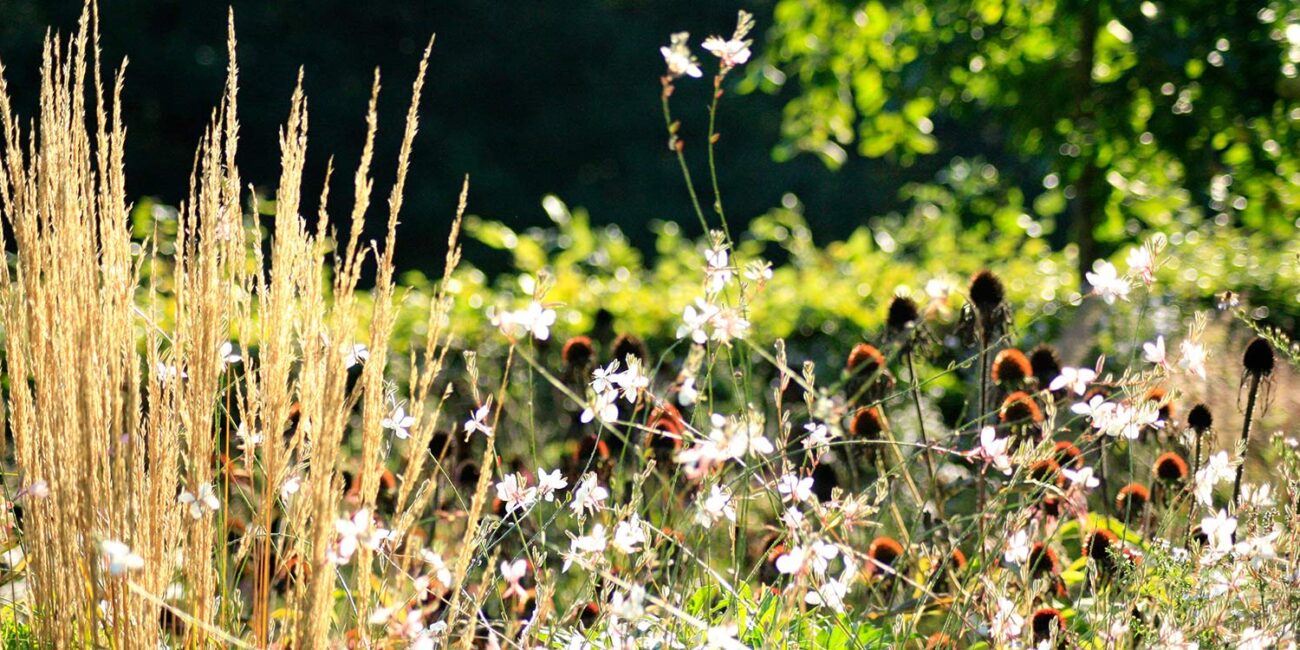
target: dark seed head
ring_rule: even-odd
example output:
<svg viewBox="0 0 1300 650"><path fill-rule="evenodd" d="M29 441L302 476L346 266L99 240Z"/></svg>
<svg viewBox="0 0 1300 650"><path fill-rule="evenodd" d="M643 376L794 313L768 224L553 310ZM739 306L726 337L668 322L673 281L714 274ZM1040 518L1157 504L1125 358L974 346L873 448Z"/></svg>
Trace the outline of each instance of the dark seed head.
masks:
<svg viewBox="0 0 1300 650"><path fill-rule="evenodd" d="M595 357L594 345L588 336L575 336L565 343L562 350L562 358L567 368L582 370L589 368Z"/></svg>
<svg viewBox="0 0 1300 650"><path fill-rule="evenodd" d="M895 564L904 552L902 545L891 537L881 536L872 541L868 549L868 555L874 562L868 568L869 574L881 570L877 564L896 569Z"/></svg>
<svg viewBox="0 0 1300 650"><path fill-rule="evenodd" d="M1033 369L1029 359L1019 350L1012 348L1002 350L995 356L991 370L991 378L995 384L1020 385L1033 374Z"/></svg>
<svg viewBox="0 0 1300 650"><path fill-rule="evenodd" d="M1043 608L1038 610L1032 615L1031 624L1035 642L1049 641L1055 635L1058 639L1064 635L1065 629L1065 622L1063 616L1058 610L1050 608Z"/></svg>
<svg viewBox="0 0 1300 650"><path fill-rule="evenodd" d="M1274 368L1275 360L1273 351L1269 343L1264 338L1255 338L1247 347L1243 356L1243 365L1247 372L1253 375L1261 377L1271 374Z"/></svg>
<svg viewBox="0 0 1300 650"><path fill-rule="evenodd" d="M1006 423L1020 423L1025 422L1040 423L1043 419L1042 411L1035 401L1029 394L1022 391L1017 391L1007 396L999 412L1000 421Z"/></svg>
<svg viewBox="0 0 1300 650"><path fill-rule="evenodd" d="M919 321L920 317L919 311L915 302L906 296L895 296L889 306L887 322L887 329L896 332L901 332Z"/></svg>
<svg viewBox="0 0 1300 650"><path fill-rule="evenodd" d="M1185 460L1176 452L1171 451L1161 454L1155 461L1153 468L1153 473L1159 481L1169 483L1181 483L1186 480L1189 474L1189 469Z"/></svg>
<svg viewBox="0 0 1300 650"><path fill-rule="evenodd" d="M1045 387L1061 373L1061 366L1059 357L1055 349L1049 345L1043 344L1035 348L1030 355L1030 362L1033 374L1040 387Z"/></svg>
<svg viewBox="0 0 1300 650"><path fill-rule="evenodd" d="M644 364L648 362L649 358L649 352L645 343L639 338L631 334L621 334L613 342L611 352L612 350L613 360L618 361L620 365L626 367L626 360L628 356L632 356L636 357Z"/></svg>
<svg viewBox="0 0 1300 650"><path fill-rule="evenodd" d="M1119 490L1116 499L1117 510L1127 519L1131 520L1139 516L1150 500L1150 492L1146 486L1136 483L1130 483Z"/></svg>
<svg viewBox="0 0 1300 650"><path fill-rule="evenodd" d="M850 422L850 430L855 437L864 440L880 440L880 435L886 428L887 424L882 413L875 407L865 407L857 409Z"/></svg>
<svg viewBox="0 0 1300 650"><path fill-rule="evenodd" d="M1204 404L1197 404L1189 412L1187 418L1187 425L1199 434L1203 434L1209 430L1213 424L1213 419L1212 414L1208 407Z"/></svg>
<svg viewBox="0 0 1300 650"><path fill-rule="evenodd" d="M999 278L989 270L980 270L972 279L969 288L970 299L977 310L986 315L1001 307L1005 300L1005 287Z"/></svg>
<svg viewBox="0 0 1300 650"><path fill-rule="evenodd" d="M873 345L866 343L858 343L851 351L847 359L846 368L850 374L867 377L884 367L885 361L883 354Z"/></svg>
<svg viewBox="0 0 1300 650"><path fill-rule="evenodd" d="M1109 571L1115 568L1115 561L1111 555L1111 549L1115 549L1115 553L1120 551L1119 538L1114 532L1104 529L1098 529L1087 538L1086 551L1089 557L1096 562L1104 571Z"/></svg>

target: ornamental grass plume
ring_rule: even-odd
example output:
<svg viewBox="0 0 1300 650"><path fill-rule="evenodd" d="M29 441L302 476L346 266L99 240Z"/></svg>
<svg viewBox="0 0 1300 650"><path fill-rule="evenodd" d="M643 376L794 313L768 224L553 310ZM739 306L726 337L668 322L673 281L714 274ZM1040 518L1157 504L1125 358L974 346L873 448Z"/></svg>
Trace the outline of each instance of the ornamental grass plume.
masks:
<svg viewBox="0 0 1300 650"><path fill-rule="evenodd" d="M392 255L429 49L425 52L414 84L382 241L362 248L360 240L373 186L370 174L379 85L376 77L366 118L367 134L355 177L349 230L337 242L328 228L328 191L322 191L314 220L301 215L308 115L300 74L280 140L282 171L275 197L276 221L269 247L260 246L261 214L245 215L238 165L237 73L233 12L227 34L229 59L225 89L200 142L188 197L178 210L175 252L133 243L123 163L126 129L121 119L122 68L105 93L96 15L88 5L72 38L47 38L38 119L27 133L13 113L7 88L1 80L0 246L15 253L14 265L0 265L0 306L6 338L5 374L33 380L14 383L9 394L17 465L49 486L49 497L29 505L25 533L33 609L60 615L33 617L32 632L42 646L162 647L159 598L175 578L184 589L162 609L183 621L185 645L245 645L227 632L243 614L223 592L229 579L244 585L252 643L325 648L333 622L335 524L344 496L340 448L354 425L361 431L361 465L354 499L364 511L382 503L394 541L403 539L431 495L416 491L436 416L422 407L446 354L448 301L441 291L431 305L423 351L416 357L402 429L411 439L400 486L378 463L390 391L383 372L395 311ZM367 255L376 254L371 308L357 300L356 289ZM363 543L354 561L360 574L369 575L372 549ZM367 617L369 579L358 580L358 617ZM449 274L459 260L456 217L445 272ZM228 556L216 541L237 538L238 555ZM357 342L356 323L369 322L366 343ZM236 430L242 431L243 455L231 454ZM276 608L293 614L271 623Z"/></svg>

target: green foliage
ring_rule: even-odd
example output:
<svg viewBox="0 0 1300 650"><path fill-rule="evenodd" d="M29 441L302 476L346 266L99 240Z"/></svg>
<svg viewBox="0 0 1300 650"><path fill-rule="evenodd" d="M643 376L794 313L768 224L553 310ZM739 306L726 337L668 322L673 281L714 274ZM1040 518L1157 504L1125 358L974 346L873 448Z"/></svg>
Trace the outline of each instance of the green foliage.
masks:
<svg viewBox="0 0 1300 650"><path fill-rule="evenodd" d="M1035 0L1030 2L923 0L842 3L836 0L781 0L776 7L762 66L755 67L746 87L773 91L791 84L794 92L786 105L779 159L811 151L833 168L846 161L848 147L864 157L892 157L906 164L928 154L968 149L972 132L979 132L980 148L991 156L1010 157L1001 182L1008 188L1036 188L1032 214L1039 219L1055 217L1067 208L1103 242L1122 242L1144 229L1203 222L1237 223L1279 238L1293 233L1300 213L1300 131L1300 87L1293 50L1284 32L1294 13L1288 1L1229 6L1206 0L1156 3L1101 0Z"/></svg>

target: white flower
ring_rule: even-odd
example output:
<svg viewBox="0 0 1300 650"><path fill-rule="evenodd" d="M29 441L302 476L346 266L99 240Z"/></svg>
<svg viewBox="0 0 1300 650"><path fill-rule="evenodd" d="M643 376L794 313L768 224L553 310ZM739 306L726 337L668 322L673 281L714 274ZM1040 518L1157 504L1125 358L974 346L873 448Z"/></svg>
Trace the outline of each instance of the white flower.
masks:
<svg viewBox="0 0 1300 650"><path fill-rule="evenodd" d="M1154 282L1155 256L1150 246L1144 245L1130 249L1126 261L1130 272L1141 279L1148 286Z"/></svg>
<svg viewBox="0 0 1300 650"><path fill-rule="evenodd" d="M813 589L809 590L805 595L805 602L810 605L827 607L838 613L844 613L844 601L850 589L851 581L842 576L839 578L827 581Z"/></svg>
<svg viewBox="0 0 1300 650"><path fill-rule="evenodd" d="M250 431L244 422L240 422L236 431L236 436L239 441L238 448L247 453L254 451L263 441L263 437L260 431L254 430Z"/></svg>
<svg viewBox="0 0 1300 650"><path fill-rule="evenodd" d="M617 403L618 393L612 390L601 393L596 393L593 403L586 407L580 415L580 421L585 424L597 420L604 423L611 423L618 420L618 408Z"/></svg>
<svg viewBox="0 0 1300 650"><path fill-rule="evenodd" d="M704 40L702 47L721 60L724 67L729 68L746 63L751 56L750 41L726 40L717 36L711 36Z"/></svg>
<svg viewBox="0 0 1300 650"><path fill-rule="evenodd" d="M1097 373L1091 368L1062 367L1060 375L1053 379L1049 386L1049 391L1055 391L1065 388L1081 396L1085 394L1088 384L1097 378Z"/></svg>
<svg viewBox="0 0 1300 650"><path fill-rule="evenodd" d="M365 344L355 343L345 353L345 367L349 369L358 364L366 362L369 358L369 352L368 348Z"/></svg>
<svg viewBox="0 0 1300 650"><path fill-rule="evenodd" d="M685 338L689 336L694 343L702 345L706 343L708 339L706 328L719 311L717 307L706 302L702 299L696 299L695 303L689 304L683 309L682 322L675 333L677 338Z"/></svg>
<svg viewBox="0 0 1300 650"><path fill-rule="evenodd" d="M485 402L472 412L469 420L465 421L463 429L466 434L466 440L476 432L481 432L486 436L492 436L492 427L487 424L487 418L491 410L492 399L490 395Z"/></svg>
<svg viewBox="0 0 1300 650"><path fill-rule="evenodd" d="M705 634L704 644L700 650L749 650L748 646L735 638L738 632L738 626L734 624L709 627Z"/></svg>
<svg viewBox="0 0 1300 650"><path fill-rule="evenodd" d="M807 546L796 546L776 560L776 568L781 574L800 575L810 570L814 573L820 575L824 574L829 565L829 561L839 555L839 546L818 540Z"/></svg>
<svg viewBox="0 0 1300 650"><path fill-rule="evenodd" d="M1248 627L1239 634L1236 640L1236 650L1268 650L1273 648L1277 639L1263 630L1252 627Z"/></svg>
<svg viewBox="0 0 1300 650"><path fill-rule="evenodd" d="M731 280L734 274L732 269L729 265L729 257L726 248L720 244L705 251L706 265L706 275L709 281L709 294L715 294L721 292Z"/></svg>
<svg viewBox="0 0 1300 650"><path fill-rule="evenodd" d="M582 477L573 491L573 495L569 507L577 516L582 517L589 511L594 513L602 508L602 504L609 494L607 489L598 485L595 474L589 472Z"/></svg>
<svg viewBox="0 0 1300 650"><path fill-rule="evenodd" d="M231 341L227 341L220 346L219 351L219 356L223 363L227 365L239 363L242 359L238 350Z"/></svg>
<svg viewBox="0 0 1300 650"><path fill-rule="evenodd" d="M1147 362L1163 367L1167 365L1165 341L1162 336L1158 336L1154 343L1149 342L1143 344L1144 358Z"/></svg>
<svg viewBox="0 0 1300 650"><path fill-rule="evenodd" d="M732 457L737 458L747 455L760 457L774 452L775 448L772 442L763 435L761 424L751 417L731 421L728 430L730 434L727 449ZM716 413L711 419L715 427L719 425Z"/></svg>
<svg viewBox="0 0 1300 650"><path fill-rule="evenodd" d="M530 507L537 497L537 488L527 486L527 479L519 473L505 475L495 486L498 499L505 503L507 514L519 509Z"/></svg>
<svg viewBox="0 0 1300 650"><path fill-rule="evenodd" d="M281 498L287 501L301 489L302 479L301 475L293 474L286 478L280 489L280 494Z"/></svg>
<svg viewBox="0 0 1300 650"><path fill-rule="evenodd" d="M1010 458L1008 451L1011 440L1010 437L998 439L994 427L986 426L981 431L980 445L966 454L972 456L992 465L1001 472L1009 475L1012 470Z"/></svg>
<svg viewBox="0 0 1300 650"><path fill-rule="evenodd" d="M1020 529L1007 540L1006 550L1004 552L1004 560L1010 564L1023 564L1027 562L1030 556L1032 548L1030 541L1030 536L1028 530Z"/></svg>
<svg viewBox="0 0 1300 650"><path fill-rule="evenodd" d="M556 469L549 473L539 469L538 476L538 484L537 489L542 499L548 502L553 502L555 497L555 492L564 489L568 484L567 480L563 477L560 470Z"/></svg>
<svg viewBox="0 0 1300 650"><path fill-rule="evenodd" d="M512 562L502 561L498 567L503 580L508 583L508 588L502 595L503 600L516 596L521 600L526 600L528 596L527 590L523 588L521 581L527 575L528 567L527 560L519 559Z"/></svg>
<svg viewBox="0 0 1300 650"><path fill-rule="evenodd" d="M43 499L49 497L50 493L49 483L41 478L32 482L14 498L16 499L24 495L29 495L35 499Z"/></svg>
<svg viewBox="0 0 1300 650"><path fill-rule="evenodd" d="M1168 620L1162 624L1158 633L1158 646L1167 650L1199 650L1199 643L1186 641L1185 636L1182 631L1173 626Z"/></svg>
<svg viewBox="0 0 1300 650"><path fill-rule="evenodd" d="M335 564L347 564L358 548L364 546L372 550L378 550L384 541L392 535L388 529L377 526L369 509L361 507L349 518L336 518L335 527L339 538L335 544L327 553L328 559Z"/></svg>
<svg viewBox="0 0 1300 650"><path fill-rule="evenodd" d="M556 321L557 316L555 311L546 307L539 302L534 300L524 310L499 312L489 309L490 322L508 336L518 336L529 334L538 340L544 341L549 339L550 329Z"/></svg>
<svg viewBox="0 0 1300 650"><path fill-rule="evenodd" d="M801 478L793 474L785 474L779 478L777 489L782 496L782 501L788 501L792 499L796 502L804 502L810 500L813 495L812 490L814 479L810 476L806 476Z"/></svg>
<svg viewBox="0 0 1300 650"><path fill-rule="evenodd" d="M744 339L748 332L750 327L749 321L741 316L738 310L728 308L719 311L713 319L713 326L712 339L725 345L730 345L730 341Z"/></svg>
<svg viewBox="0 0 1300 650"><path fill-rule="evenodd" d="M615 359L604 367L596 367L592 372L592 378L590 385L593 391L598 394L608 393L615 390L614 378L618 375L619 360Z"/></svg>
<svg viewBox="0 0 1300 650"><path fill-rule="evenodd" d="M607 546L606 531L603 524L595 523L589 534L571 539L569 552L564 554L565 560L562 567L562 572L567 572L572 563L576 562L585 567L587 563L586 557L603 554Z"/></svg>
<svg viewBox="0 0 1300 650"><path fill-rule="evenodd" d="M107 562L109 573L114 576L120 575L126 572L142 569L144 565L142 557L132 551L128 545L120 541L110 539L101 541L100 545L101 551Z"/></svg>
<svg viewBox="0 0 1300 650"><path fill-rule="evenodd" d="M990 634L994 640L1004 644L1018 637L1024 625L1024 618L1016 612L1016 605L1010 600L1000 596L997 599L997 609L990 624Z"/></svg>
<svg viewBox="0 0 1300 650"><path fill-rule="evenodd" d="M441 586L450 587L453 577L451 571L440 554L426 549L422 551L422 559L429 567L429 573Z"/></svg>
<svg viewBox="0 0 1300 650"><path fill-rule="evenodd" d="M713 484L706 498L698 502L698 507L695 520L700 526L710 526L723 517L734 523L736 519L736 512L732 503L732 495L730 491L718 484Z"/></svg>
<svg viewBox="0 0 1300 650"><path fill-rule="evenodd" d="M189 378L187 373L180 371L173 365L166 364L160 361L156 365L156 374L157 378L160 383L170 383L178 378L185 379Z"/></svg>
<svg viewBox="0 0 1300 650"><path fill-rule="evenodd" d="M381 420L381 427L393 431L395 436L400 439L407 439L410 435L409 428L415 424L415 418L409 415L405 412L403 407L399 405L394 410L389 416Z"/></svg>
<svg viewBox="0 0 1300 650"><path fill-rule="evenodd" d="M1247 560L1254 566L1259 566L1265 562L1277 559L1275 543L1282 532L1281 528L1275 525L1274 529L1267 535L1251 537L1234 545L1233 551L1239 558Z"/></svg>
<svg viewBox="0 0 1300 650"><path fill-rule="evenodd" d="M814 449L821 453L832 441L838 434L830 430L826 424L819 422L809 422L803 426L808 435L802 440L802 444L805 449Z"/></svg>
<svg viewBox="0 0 1300 650"><path fill-rule="evenodd" d="M1233 546L1233 539L1237 526L1236 518L1228 516L1225 510L1220 509L1216 514L1210 517L1203 518L1200 523L1201 530L1208 540L1208 548L1210 552L1217 554L1227 553Z"/></svg>
<svg viewBox="0 0 1300 650"><path fill-rule="evenodd" d="M1094 271L1085 273L1086 280L1092 285L1094 294L1100 296L1108 304L1114 304L1116 298L1126 300L1131 288L1129 280L1125 277L1119 276L1117 271L1113 264L1104 260L1096 260L1093 265Z"/></svg>
<svg viewBox="0 0 1300 650"><path fill-rule="evenodd" d="M1079 470L1063 469L1061 471L1062 475L1070 481L1072 486L1079 487L1086 491L1090 491L1099 485L1099 479L1094 476L1094 470L1090 467L1085 467Z"/></svg>
<svg viewBox="0 0 1300 650"><path fill-rule="evenodd" d="M694 405L698 400L699 393L695 385L695 377L686 377L683 381L678 392L678 401L681 406L690 407Z"/></svg>
<svg viewBox="0 0 1300 650"><path fill-rule="evenodd" d="M1271 483L1265 483L1258 485L1246 483L1242 485L1242 501L1256 508L1260 509L1273 507L1276 503L1273 493L1273 487Z"/></svg>
<svg viewBox="0 0 1300 650"><path fill-rule="evenodd" d="M194 519L200 519L205 513L205 509L214 512L220 509L220 503L211 484L206 482L198 487L197 494L184 490L179 494L177 499L178 503L188 506L190 516Z"/></svg>
<svg viewBox="0 0 1300 650"><path fill-rule="evenodd" d="M1218 484L1235 478L1234 466L1226 451L1219 451L1208 459L1206 465L1196 472L1195 496L1200 503L1208 507L1213 505L1212 495L1214 487Z"/></svg>
<svg viewBox="0 0 1300 650"><path fill-rule="evenodd" d="M675 79L684 75L696 78L702 77L702 72L697 61L691 53L687 43L689 36L689 32L680 32L670 35L670 45L659 48L667 64L669 76Z"/></svg>
<svg viewBox="0 0 1300 650"><path fill-rule="evenodd" d="M1203 380L1207 377L1205 366L1207 354L1203 345L1189 339L1184 339L1180 345L1181 357L1179 361L1179 366L1190 374L1196 375Z"/></svg>
<svg viewBox="0 0 1300 650"><path fill-rule="evenodd" d="M645 543L647 536L643 524L638 515L633 514L629 520L620 522L616 525L612 542L613 546L618 550L626 554L631 554L637 552L641 544Z"/></svg>
<svg viewBox="0 0 1300 650"><path fill-rule="evenodd" d="M1076 414L1083 415L1089 419L1093 428L1100 430L1107 430L1115 418L1117 407L1116 403L1107 402L1103 396L1094 394L1088 402L1077 402L1071 405L1071 411Z"/></svg>

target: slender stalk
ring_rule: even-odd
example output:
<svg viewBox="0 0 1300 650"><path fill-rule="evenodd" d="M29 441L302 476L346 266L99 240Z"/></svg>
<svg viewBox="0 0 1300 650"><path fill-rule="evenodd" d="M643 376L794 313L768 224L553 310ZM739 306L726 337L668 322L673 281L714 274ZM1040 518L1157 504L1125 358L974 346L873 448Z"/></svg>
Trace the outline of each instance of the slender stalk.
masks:
<svg viewBox="0 0 1300 650"><path fill-rule="evenodd" d="M920 382L915 368L912 350L910 346L904 352L908 366L914 407L916 412L919 434L923 445L922 454L926 465L931 491L931 497L938 509L939 506L939 493L934 464L930 451L930 443L925 425L920 398Z"/></svg>
<svg viewBox="0 0 1300 650"><path fill-rule="evenodd" d="M1242 455L1242 462L1238 465L1234 482L1234 489L1232 502L1234 509L1239 507L1240 493L1252 422L1262 376L1257 373L1250 373L1251 381L1241 437Z"/></svg>
<svg viewBox="0 0 1300 650"><path fill-rule="evenodd" d="M661 95L662 108L666 126L670 139L670 148L674 151L681 169L694 210L699 220L704 233L708 234L709 230L706 218L700 204L689 169L684 156L684 145L677 135L678 126L672 119L669 99L670 99L674 87L670 78L664 76L663 81L664 89Z"/></svg>

